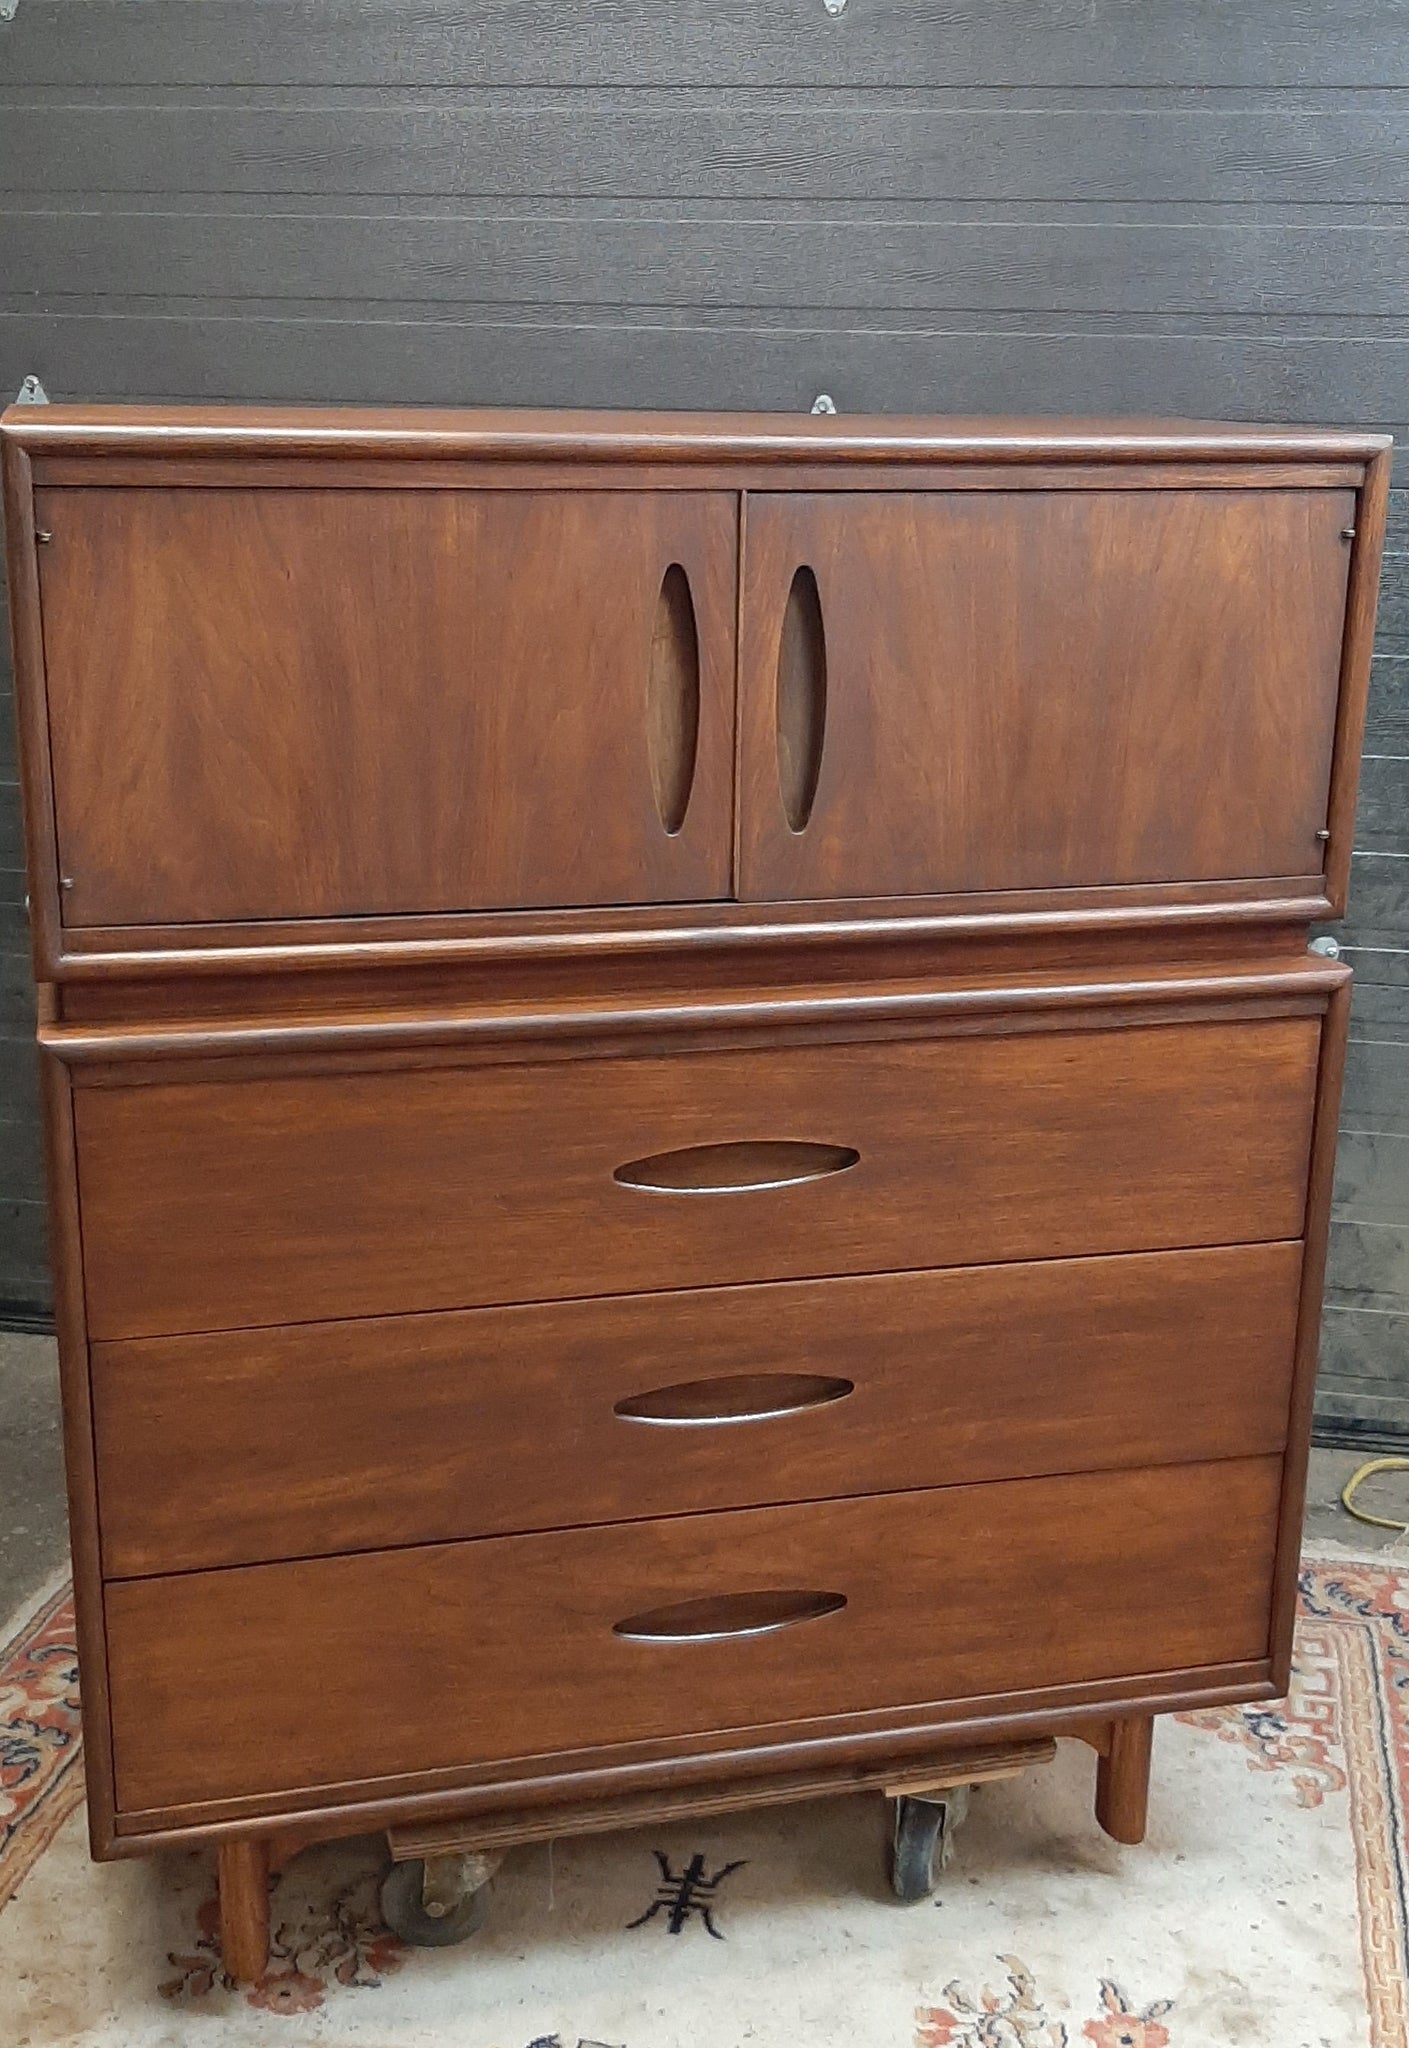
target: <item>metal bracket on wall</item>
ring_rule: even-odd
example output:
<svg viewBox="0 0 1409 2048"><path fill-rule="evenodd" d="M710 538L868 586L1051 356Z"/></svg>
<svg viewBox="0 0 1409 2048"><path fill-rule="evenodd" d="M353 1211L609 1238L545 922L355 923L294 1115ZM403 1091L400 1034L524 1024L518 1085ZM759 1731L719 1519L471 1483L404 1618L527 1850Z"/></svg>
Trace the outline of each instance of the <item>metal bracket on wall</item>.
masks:
<svg viewBox="0 0 1409 2048"><path fill-rule="evenodd" d="M0 21L7 22L14 19L18 11L19 0L0 0Z"/></svg>
<svg viewBox="0 0 1409 2048"><path fill-rule="evenodd" d="M822 0L827 14L835 17L843 12L848 0ZM4 0L0 0L0 5L4 5Z"/></svg>
<svg viewBox="0 0 1409 2048"><path fill-rule="evenodd" d="M834 416L837 412L837 406L828 393L821 393L814 400L810 409L811 414L815 416Z"/></svg>
<svg viewBox="0 0 1409 2048"><path fill-rule="evenodd" d="M46 405L50 402L47 393L37 375L31 374L24 378L14 401L17 405ZM0 11L4 8L5 0L0 0Z"/></svg>

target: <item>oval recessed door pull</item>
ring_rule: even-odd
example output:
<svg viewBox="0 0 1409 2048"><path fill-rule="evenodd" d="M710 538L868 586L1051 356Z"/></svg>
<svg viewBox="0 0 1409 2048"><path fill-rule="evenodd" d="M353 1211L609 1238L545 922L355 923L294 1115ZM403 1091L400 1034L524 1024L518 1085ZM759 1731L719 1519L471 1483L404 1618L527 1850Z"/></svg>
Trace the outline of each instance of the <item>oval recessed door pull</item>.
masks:
<svg viewBox="0 0 1409 2048"><path fill-rule="evenodd" d="M614 1404L614 1414L626 1420L661 1426L716 1426L781 1418L840 1400L854 1392L854 1382L846 1378L811 1374L763 1373L729 1376L679 1383L628 1397Z"/></svg>
<svg viewBox="0 0 1409 2048"><path fill-rule="evenodd" d="M789 830L798 835L805 831L812 814L820 780L827 719L827 670L826 635L817 580L812 568L804 565L795 570L781 621L775 696L778 787Z"/></svg>
<svg viewBox="0 0 1409 2048"><path fill-rule="evenodd" d="M680 563L670 564L659 591L653 630L647 693L647 734L650 772L656 807L664 833L674 838L683 829L695 776L700 724L700 667L698 633L689 580Z"/></svg>
<svg viewBox="0 0 1409 2048"><path fill-rule="evenodd" d="M630 1161L616 1168L613 1178L624 1186L659 1192L721 1194L780 1188L818 1179L853 1168L861 1158L856 1148L808 1141L778 1140L774 1141L742 1141L682 1148Z"/></svg>
<svg viewBox="0 0 1409 2048"><path fill-rule="evenodd" d="M714 1641L767 1634L840 1611L847 1605L845 1594L829 1591L793 1590L785 1591L752 1591L703 1597L647 1611L614 1624L613 1633L628 1640L678 1643Z"/></svg>

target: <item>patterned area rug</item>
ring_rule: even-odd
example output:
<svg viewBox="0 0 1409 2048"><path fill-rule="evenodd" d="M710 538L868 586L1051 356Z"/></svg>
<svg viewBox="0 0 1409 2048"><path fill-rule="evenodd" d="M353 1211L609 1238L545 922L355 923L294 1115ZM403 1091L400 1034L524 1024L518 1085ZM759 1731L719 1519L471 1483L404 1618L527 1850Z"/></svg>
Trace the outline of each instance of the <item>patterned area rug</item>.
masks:
<svg viewBox="0 0 1409 2048"><path fill-rule="evenodd" d="M1409 1570L1347 1556L1306 1561L1294 1689L1288 1703L1183 1716L1158 1726L1150 1841L1133 1851L1107 1842L1091 1819L1092 1757L1064 1742L1054 1765L980 1791L935 1900L904 1908L890 1898L884 1875L885 1804L876 1794L515 1852L495 1881L488 1927L458 1950L408 1950L382 1928L375 1904L381 1852L372 1840L309 1850L280 1877L274 1897L275 1957L261 1985L235 1989L219 1973L211 1862L196 1853L94 1868L85 1854L72 1612L65 1588L45 1598L0 1647L0 2034L4 2048L184 2048L184 2044L365 2044L365 2048L1026 2048L1409 2048L1405 1812L1409 1765Z"/></svg>

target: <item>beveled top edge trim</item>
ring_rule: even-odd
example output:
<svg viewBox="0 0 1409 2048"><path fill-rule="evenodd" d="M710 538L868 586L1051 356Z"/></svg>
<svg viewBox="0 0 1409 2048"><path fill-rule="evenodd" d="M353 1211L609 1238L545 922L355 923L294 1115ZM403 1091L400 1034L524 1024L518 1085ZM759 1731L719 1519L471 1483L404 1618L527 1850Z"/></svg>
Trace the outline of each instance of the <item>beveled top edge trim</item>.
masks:
<svg viewBox="0 0 1409 2048"><path fill-rule="evenodd" d="M1392 449L1391 436L1359 430L1133 418L1092 419L740 413L227 406L174 407L49 405L8 408L0 417L0 431L8 441L31 452L194 456L336 454L406 458L475 456L508 462L537 460L641 462L806 461L1025 462L1054 456L1071 461L1215 460L1238 462L1341 459L1366 463Z"/></svg>

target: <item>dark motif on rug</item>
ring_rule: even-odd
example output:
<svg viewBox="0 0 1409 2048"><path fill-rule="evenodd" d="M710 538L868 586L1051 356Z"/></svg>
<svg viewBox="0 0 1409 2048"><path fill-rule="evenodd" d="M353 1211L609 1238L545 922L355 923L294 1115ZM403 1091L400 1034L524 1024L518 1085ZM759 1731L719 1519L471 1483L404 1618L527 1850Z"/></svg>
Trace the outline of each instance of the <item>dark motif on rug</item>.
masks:
<svg viewBox="0 0 1409 2048"><path fill-rule="evenodd" d="M564 2042L561 2036L556 2034L548 2037L539 2037L529 2044L527 2048L573 2048L573 2044ZM620 2048L620 2044L610 2044L579 2036L574 2048Z"/></svg>
<svg viewBox="0 0 1409 2048"><path fill-rule="evenodd" d="M709 1935L718 1940L725 1939L715 1924L712 1913L718 1888L728 1876L741 1867L746 1859L731 1861L711 1875L706 1873L704 1855L694 1855L682 1873L677 1875L666 1856L658 1850L654 1854L661 1873L656 1896L643 1913L628 1924L628 1928L637 1928L665 1913L668 1932L677 1936L692 1916L699 1915Z"/></svg>

